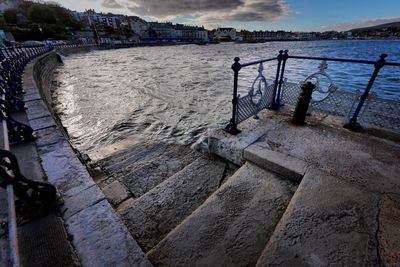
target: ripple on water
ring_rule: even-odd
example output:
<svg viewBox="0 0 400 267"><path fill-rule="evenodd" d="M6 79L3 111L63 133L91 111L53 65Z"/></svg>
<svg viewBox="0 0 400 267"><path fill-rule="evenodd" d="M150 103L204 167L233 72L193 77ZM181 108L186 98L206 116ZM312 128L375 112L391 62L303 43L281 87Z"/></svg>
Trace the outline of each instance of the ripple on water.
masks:
<svg viewBox="0 0 400 267"><path fill-rule="evenodd" d="M135 138L149 140L160 140L182 144L189 144L194 142L210 128L221 127L229 120L231 109L232 73L231 67L233 57L240 56L243 62L274 55L281 49L289 49L291 54L376 60L381 52L389 53L389 61L400 61L399 41L320 41L316 42L273 42L262 44L227 44L200 46L193 45L164 47L150 47L90 52L92 53L72 55L65 59L64 66L57 71L56 78L60 83L55 102L62 121L79 150L88 153L127 138ZM371 66L331 63L328 70L338 85L345 90L363 90L372 71ZM381 96L393 99L399 99L399 86L400 68L385 68L376 82L375 91ZM298 82L316 70L319 62L288 60L286 75L289 80ZM257 74L257 66L241 70L239 91L245 94ZM264 65L265 74L271 84L276 67L271 63Z"/></svg>

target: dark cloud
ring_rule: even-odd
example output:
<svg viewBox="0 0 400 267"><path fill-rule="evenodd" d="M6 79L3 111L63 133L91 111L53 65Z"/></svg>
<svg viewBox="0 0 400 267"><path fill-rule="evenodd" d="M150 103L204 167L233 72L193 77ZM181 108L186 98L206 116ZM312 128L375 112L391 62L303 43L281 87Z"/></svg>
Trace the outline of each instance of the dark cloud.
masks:
<svg viewBox="0 0 400 267"><path fill-rule="evenodd" d="M103 7L108 8L122 8L124 7L115 0L103 0L102 5Z"/></svg>
<svg viewBox="0 0 400 267"><path fill-rule="evenodd" d="M145 15L159 18L179 16L192 15L198 17L198 20L206 23L210 21L241 21L245 22L254 21L273 21L287 14L288 10L287 6L284 0L130 0L129 10L139 15Z"/></svg>
<svg viewBox="0 0 400 267"><path fill-rule="evenodd" d="M195 14L195 13L211 11L218 10L227 10L235 8L243 4L245 0L129 0L133 5L129 7L130 11L146 13L142 15L163 16L173 16Z"/></svg>

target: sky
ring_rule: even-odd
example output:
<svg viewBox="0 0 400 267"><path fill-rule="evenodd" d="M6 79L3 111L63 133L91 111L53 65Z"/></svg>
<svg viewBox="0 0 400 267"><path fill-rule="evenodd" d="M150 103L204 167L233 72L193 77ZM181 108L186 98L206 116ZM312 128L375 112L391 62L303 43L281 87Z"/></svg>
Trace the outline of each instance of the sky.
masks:
<svg viewBox="0 0 400 267"><path fill-rule="evenodd" d="M117 14L136 15L141 17L148 21L171 21L177 23L181 23L204 26L209 29L220 27L234 27L238 30L244 29L251 30L276 30L299 31L321 31L336 30L341 31L391 22L400 21L400 0L52 0L72 10L83 11L90 8L100 12L109 12Z"/></svg>

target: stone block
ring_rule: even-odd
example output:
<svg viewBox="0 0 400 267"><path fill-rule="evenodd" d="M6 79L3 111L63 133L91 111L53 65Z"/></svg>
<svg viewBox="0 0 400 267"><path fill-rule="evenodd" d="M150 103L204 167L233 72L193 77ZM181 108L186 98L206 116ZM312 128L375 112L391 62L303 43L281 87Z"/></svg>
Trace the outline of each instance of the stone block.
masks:
<svg viewBox="0 0 400 267"><path fill-rule="evenodd" d="M61 212L63 215L64 221L82 210L91 206L105 199L105 197L97 185L95 185L76 193L71 195L67 193L63 194L64 204L61 208Z"/></svg>
<svg viewBox="0 0 400 267"><path fill-rule="evenodd" d="M262 142L258 142L252 145L251 145L244 150L244 158L247 160L252 162L265 169L270 170L279 174L291 180L296 182L300 182L306 171L308 164L304 161L285 154L279 152L273 151L268 148L268 144Z"/></svg>
<svg viewBox="0 0 400 267"><path fill-rule="evenodd" d="M225 164L221 162L215 162L204 158L200 158L188 166L181 171L171 177L131 203L133 205L124 205L124 208L119 208L118 211L133 236L146 252L154 246L167 234L208 198L218 187L223 176Z"/></svg>
<svg viewBox="0 0 400 267"><path fill-rule="evenodd" d="M72 151L70 147L59 147L58 149L50 152L45 153L41 155L42 161L42 165L48 177L48 181L58 187L62 194L66 194L73 195L79 193L95 184L86 169L76 157L76 156Z"/></svg>
<svg viewBox="0 0 400 267"><path fill-rule="evenodd" d="M246 163L220 188L212 195L195 211L187 218L154 248L148 254L150 260L157 266L254 266L275 228L283 213L293 193L293 187L289 181L282 179L275 174L250 163Z"/></svg>
<svg viewBox="0 0 400 267"><path fill-rule="evenodd" d="M30 119L29 123L33 130L36 131L45 128L56 126L56 124L52 116L51 115L31 120Z"/></svg>
<svg viewBox="0 0 400 267"><path fill-rule="evenodd" d="M378 210L378 196L361 189L317 169L308 169L292 199L258 261L256 266L364 266L379 266L378 249L378 243L376 239L376 235L378 228L377 220Z"/></svg>
<svg viewBox="0 0 400 267"><path fill-rule="evenodd" d="M125 187L119 182L115 181L110 184L104 187L102 190L104 194L107 198L111 204L116 205L120 204L121 202L129 197L129 194Z"/></svg>
<svg viewBox="0 0 400 267"><path fill-rule="evenodd" d="M382 266L391 266L396 267L400 262L400 196L392 194L385 194L382 198L380 205L379 220L379 231L378 235L380 248L379 248Z"/></svg>
<svg viewBox="0 0 400 267"><path fill-rule="evenodd" d="M39 118L41 118L47 116L51 116L51 115L45 103L41 100L33 100L35 101L30 101L25 104L27 108L26 112L29 120L33 120Z"/></svg>
<svg viewBox="0 0 400 267"><path fill-rule="evenodd" d="M126 267L130 266L147 267L152 266L143 252L136 242L132 237L120 219L115 213L113 209L107 201L108 200L104 200L94 205L85 209L66 220L68 229L73 238L72 242L76 250L76 252L83 266L101 266Z"/></svg>

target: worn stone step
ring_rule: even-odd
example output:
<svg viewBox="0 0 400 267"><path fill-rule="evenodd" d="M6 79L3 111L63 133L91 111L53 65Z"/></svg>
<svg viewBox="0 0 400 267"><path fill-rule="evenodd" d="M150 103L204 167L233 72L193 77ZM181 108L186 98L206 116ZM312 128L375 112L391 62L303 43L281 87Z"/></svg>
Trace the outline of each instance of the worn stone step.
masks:
<svg viewBox="0 0 400 267"><path fill-rule="evenodd" d="M379 229L378 221L379 215L379 205L378 194L372 194L358 187L353 186L320 170L309 170L305 175L282 218L258 261L257 266L375 266L379 266L379 242L377 238Z"/></svg>
<svg viewBox="0 0 400 267"><path fill-rule="evenodd" d="M122 151L117 152L108 157L98 161L98 164L111 174L121 173L122 175L130 173L134 169L139 165L142 165L154 160L155 159L173 159L180 160L183 158L193 158L192 161L198 156L195 152L188 147L180 145L169 144L165 143L150 143L142 142L129 147Z"/></svg>
<svg viewBox="0 0 400 267"><path fill-rule="evenodd" d="M121 204L117 210L134 238L141 246L144 251L147 251L156 245L161 239L205 201L220 185L225 175L226 163L219 161L214 161L201 157L183 169L148 192L138 199L131 199Z"/></svg>
<svg viewBox="0 0 400 267"><path fill-rule="evenodd" d="M250 161L267 170L270 170L296 182L300 182L305 173L308 166L306 162L300 159L278 152L271 150L268 144L264 142L257 142L247 147L244 151L244 158L249 161Z"/></svg>
<svg viewBox="0 0 400 267"><path fill-rule="evenodd" d="M155 266L254 266L286 208L295 188L290 181L282 178L251 163L247 162L220 188L211 196L194 212L169 234L155 247L147 255Z"/></svg>
<svg viewBox="0 0 400 267"><path fill-rule="evenodd" d="M199 154L184 146L159 143L159 144L140 143L123 152L120 152L115 155L99 161L100 166L107 172L108 176L100 186L103 188L116 181L124 185L132 197L138 198L171 176L178 172L198 158Z"/></svg>

